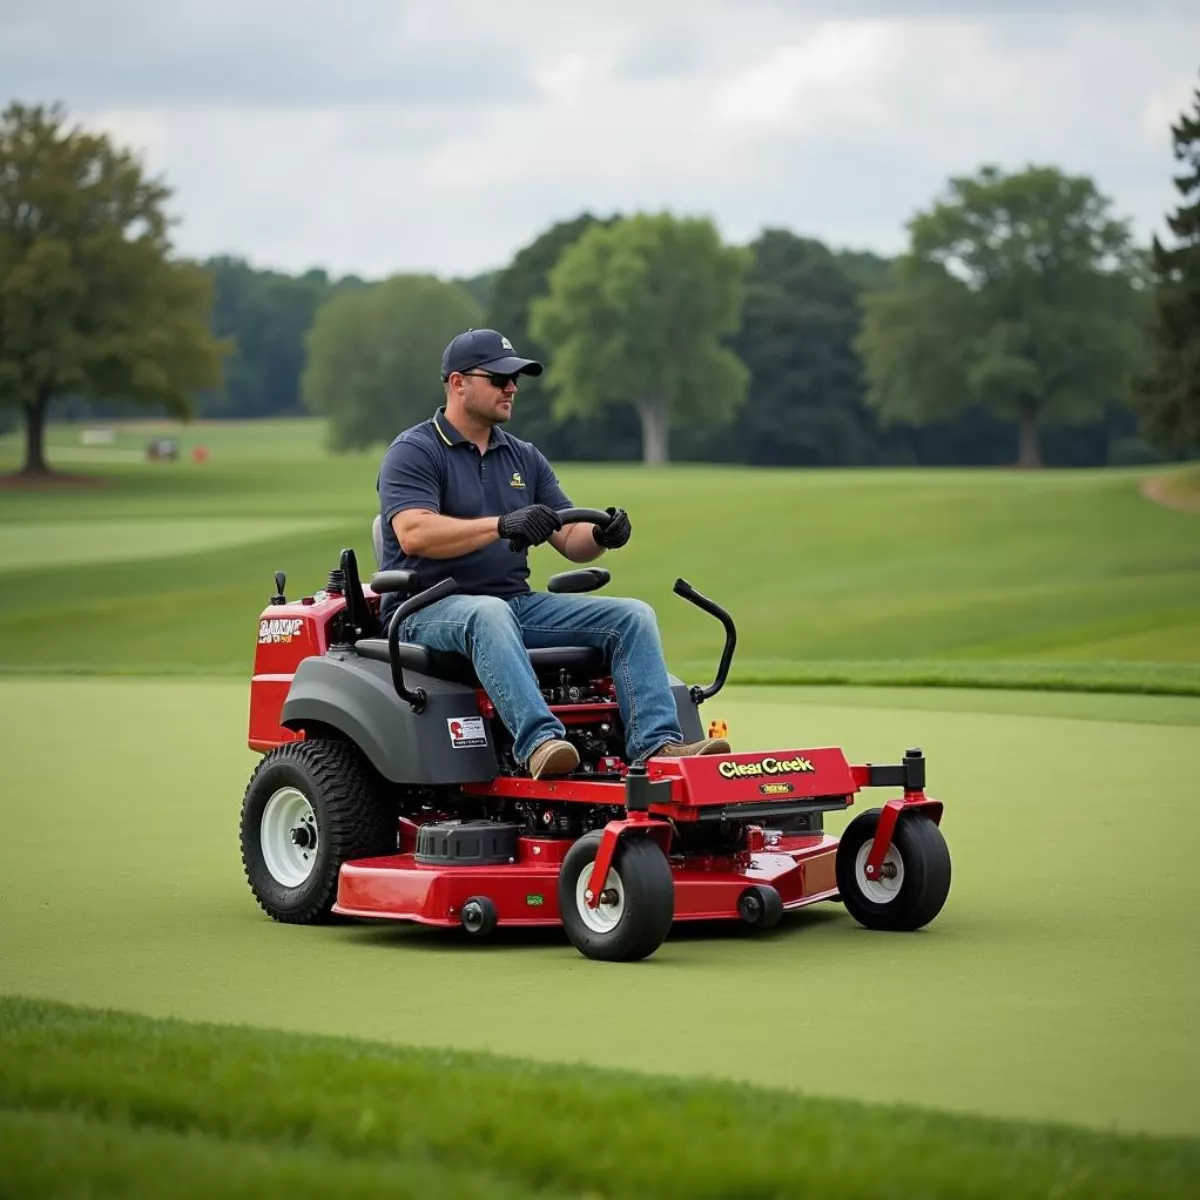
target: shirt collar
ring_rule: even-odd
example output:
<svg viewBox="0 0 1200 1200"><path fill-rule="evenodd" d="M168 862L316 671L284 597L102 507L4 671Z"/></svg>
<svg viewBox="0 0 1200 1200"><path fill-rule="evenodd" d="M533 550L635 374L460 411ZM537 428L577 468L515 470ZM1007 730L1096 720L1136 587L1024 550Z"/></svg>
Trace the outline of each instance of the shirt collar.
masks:
<svg viewBox="0 0 1200 1200"><path fill-rule="evenodd" d="M446 417L444 406L438 408L431 419L431 423L440 439L447 447L465 443L468 441ZM490 433L488 446L492 448L506 444L510 437L498 426L493 426Z"/></svg>

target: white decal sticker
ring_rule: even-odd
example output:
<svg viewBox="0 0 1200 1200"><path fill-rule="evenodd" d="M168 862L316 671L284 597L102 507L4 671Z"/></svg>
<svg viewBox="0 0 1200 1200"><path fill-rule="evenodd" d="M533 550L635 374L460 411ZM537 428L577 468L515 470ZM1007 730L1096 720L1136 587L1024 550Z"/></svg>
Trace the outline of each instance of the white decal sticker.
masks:
<svg viewBox="0 0 1200 1200"><path fill-rule="evenodd" d="M275 618L271 619L262 619L260 623L258 640L259 644L289 643L299 635L304 623L302 619L296 618Z"/></svg>
<svg viewBox="0 0 1200 1200"><path fill-rule="evenodd" d="M447 718L448 729L453 748L462 748L482 746L487 746L487 738L483 717Z"/></svg>

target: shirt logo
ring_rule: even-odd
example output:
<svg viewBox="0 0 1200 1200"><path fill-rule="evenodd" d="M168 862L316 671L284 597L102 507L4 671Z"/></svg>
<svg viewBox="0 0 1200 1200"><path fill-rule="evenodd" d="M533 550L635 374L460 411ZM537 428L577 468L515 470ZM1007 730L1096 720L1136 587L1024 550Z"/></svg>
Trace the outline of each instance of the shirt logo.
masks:
<svg viewBox="0 0 1200 1200"><path fill-rule="evenodd" d="M514 471L509 485L514 488L524 489L526 486L519 471Z"/></svg>

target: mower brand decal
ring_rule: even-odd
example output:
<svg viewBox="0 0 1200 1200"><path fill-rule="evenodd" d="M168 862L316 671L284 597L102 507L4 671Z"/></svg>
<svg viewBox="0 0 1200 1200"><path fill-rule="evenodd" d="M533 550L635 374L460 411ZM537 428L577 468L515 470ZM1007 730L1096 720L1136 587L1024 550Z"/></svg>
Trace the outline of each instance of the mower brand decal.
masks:
<svg viewBox="0 0 1200 1200"><path fill-rule="evenodd" d="M780 782L776 783L766 783L758 785L760 794L767 795L789 794L794 791L793 785L789 783Z"/></svg>
<svg viewBox="0 0 1200 1200"><path fill-rule="evenodd" d="M542 906L544 902L544 897L540 894L527 894L526 901L527 906Z"/></svg>
<svg viewBox="0 0 1200 1200"><path fill-rule="evenodd" d="M487 740L483 717L471 717L451 718L447 719L449 735L454 748L464 748L486 746Z"/></svg>
<svg viewBox="0 0 1200 1200"><path fill-rule="evenodd" d="M260 620L258 644L289 643L298 636L303 626L303 620L298 618L274 618Z"/></svg>
<svg viewBox="0 0 1200 1200"><path fill-rule="evenodd" d="M724 778L729 779L767 775L810 773L816 770L808 759L799 757L793 759L779 760L771 757L767 757L756 761L746 763L729 761L721 762L718 768L719 772Z"/></svg>

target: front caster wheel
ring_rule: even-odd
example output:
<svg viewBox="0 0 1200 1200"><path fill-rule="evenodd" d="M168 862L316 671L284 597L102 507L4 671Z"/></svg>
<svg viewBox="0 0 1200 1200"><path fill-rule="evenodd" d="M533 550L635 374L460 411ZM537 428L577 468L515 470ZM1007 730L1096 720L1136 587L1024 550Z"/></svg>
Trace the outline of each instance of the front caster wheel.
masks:
<svg viewBox="0 0 1200 1200"><path fill-rule="evenodd" d="M587 958L609 961L635 961L650 956L664 941L674 920L674 884L667 858L655 840L642 834L621 837L601 893L600 904L594 908L587 905L588 882L604 831L596 830L578 839L564 858L558 881L558 898L562 921L570 942Z"/></svg>
<svg viewBox="0 0 1200 1200"><path fill-rule="evenodd" d="M851 915L862 925L872 930L909 931L925 926L940 912L950 891L951 872L949 852L941 831L929 816L903 814L897 822L879 879L868 879L866 865L882 809L876 808L864 812L848 825L840 840L836 856L836 877L840 896Z"/></svg>

